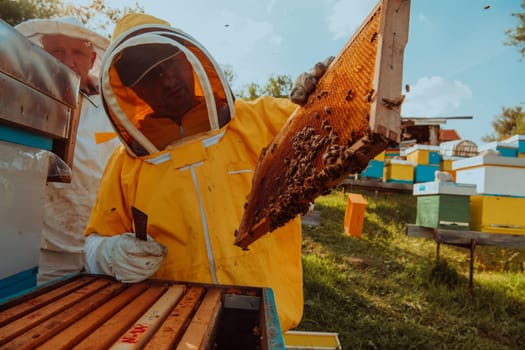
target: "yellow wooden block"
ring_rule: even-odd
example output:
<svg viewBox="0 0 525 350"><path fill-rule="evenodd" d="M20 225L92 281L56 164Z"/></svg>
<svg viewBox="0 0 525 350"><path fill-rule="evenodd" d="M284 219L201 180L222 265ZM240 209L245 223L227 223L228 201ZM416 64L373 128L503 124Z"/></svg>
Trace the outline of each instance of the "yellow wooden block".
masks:
<svg viewBox="0 0 525 350"><path fill-rule="evenodd" d="M454 159L442 159L441 162L440 166L440 170L445 171L451 174L454 182L456 181L456 171L452 169L452 164L454 161Z"/></svg>
<svg viewBox="0 0 525 350"><path fill-rule="evenodd" d="M339 341L337 333L327 332L318 332L296 331L288 331L283 334L283 336L286 349L297 349L295 350L304 349L313 349L338 350L342 349Z"/></svg>
<svg viewBox="0 0 525 350"><path fill-rule="evenodd" d="M361 236L366 208L367 203L363 196L360 194L349 193L348 195L347 206L344 219L344 228L346 233L351 236L357 237Z"/></svg>
<svg viewBox="0 0 525 350"><path fill-rule="evenodd" d="M383 151L377 155L377 156L373 158L375 160L382 161L386 160L385 159L386 152L384 151Z"/></svg>
<svg viewBox="0 0 525 350"><path fill-rule="evenodd" d="M488 232L511 234L525 234L525 198L519 197L485 196L470 196L470 228L475 231Z"/></svg>
<svg viewBox="0 0 525 350"><path fill-rule="evenodd" d="M425 165L430 164L438 165L441 159L440 150L439 146L425 145L417 144L404 150L404 154L407 160L412 162L416 164L421 164Z"/></svg>
<svg viewBox="0 0 525 350"><path fill-rule="evenodd" d="M525 158L525 153L518 153L518 158Z"/></svg>
<svg viewBox="0 0 525 350"><path fill-rule="evenodd" d="M427 150L418 150L406 155L407 160L413 162L417 164L429 164L429 151Z"/></svg>
<svg viewBox="0 0 525 350"><path fill-rule="evenodd" d="M443 171L447 171L452 170L452 164L454 160L452 159L442 159L441 162L441 168Z"/></svg>
<svg viewBox="0 0 525 350"><path fill-rule="evenodd" d="M414 164L410 162L406 161L399 161L395 162L395 160L391 160L386 162L384 167L383 176L384 181L395 180L403 182L413 182L414 178Z"/></svg>

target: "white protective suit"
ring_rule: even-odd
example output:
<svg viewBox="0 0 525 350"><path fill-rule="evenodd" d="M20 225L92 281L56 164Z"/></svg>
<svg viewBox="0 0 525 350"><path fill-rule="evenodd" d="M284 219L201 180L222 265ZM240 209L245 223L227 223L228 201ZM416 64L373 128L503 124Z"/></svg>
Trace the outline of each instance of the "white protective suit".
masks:
<svg viewBox="0 0 525 350"><path fill-rule="evenodd" d="M80 93L81 110L75 145L73 165L70 183L48 182L46 188L46 198L44 210L44 223L41 244L38 278L38 284L69 274L80 272L83 268L84 229L95 201L97 189L106 163L110 155L120 142L103 109L99 95ZM14 27L40 47L42 36L48 34L61 34L90 41L98 56L90 72L95 83L97 78L103 53L109 43L107 39L87 29L76 19L67 17L58 19L35 19L24 22Z"/></svg>
<svg viewBox="0 0 525 350"><path fill-rule="evenodd" d="M44 222L38 278L39 283L71 273L80 272L83 267L84 230L92 208L94 204L101 176L108 158L119 143L101 105L100 95L93 95L83 99L74 155L74 161L70 183L49 182L46 188L46 199L44 211Z"/></svg>

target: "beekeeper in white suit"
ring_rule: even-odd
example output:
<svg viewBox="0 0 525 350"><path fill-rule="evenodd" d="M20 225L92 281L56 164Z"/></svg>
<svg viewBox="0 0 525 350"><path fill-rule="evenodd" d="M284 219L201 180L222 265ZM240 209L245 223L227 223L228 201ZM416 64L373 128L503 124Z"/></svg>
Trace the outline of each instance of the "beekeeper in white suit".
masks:
<svg viewBox="0 0 525 350"><path fill-rule="evenodd" d="M118 139L102 107L97 85L100 62L109 40L85 27L81 22L71 16L54 19L31 19L14 27L29 39L38 45L78 74L80 78L81 112L76 138L76 143L70 183L51 182L47 184L44 214L44 224L41 245L38 279L39 284L70 274L80 272L83 268L84 229L95 201L96 194L102 173L109 156L119 143Z"/></svg>

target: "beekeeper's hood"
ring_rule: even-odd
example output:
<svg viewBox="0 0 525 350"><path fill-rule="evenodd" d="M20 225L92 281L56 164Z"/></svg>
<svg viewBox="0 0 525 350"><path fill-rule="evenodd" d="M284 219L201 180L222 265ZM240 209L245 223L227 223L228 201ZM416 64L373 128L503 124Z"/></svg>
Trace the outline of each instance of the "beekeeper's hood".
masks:
<svg viewBox="0 0 525 350"><path fill-rule="evenodd" d="M128 14L119 21L113 34L113 41L107 50L103 60L100 79L101 93L106 111L128 151L132 156L148 156L167 149L154 140L152 134L144 125L156 121L151 118L153 108L136 94L132 87L156 66L178 55L183 55L191 65L193 71L194 93L200 104L206 130L200 130L199 135L217 131L233 118L233 96L223 73L219 66L202 45L189 35L178 29L172 27L166 22L146 14ZM167 144L171 146L184 140L187 135L177 132L173 133L172 122L157 128L164 138L169 137Z"/></svg>
<svg viewBox="0 0 525 350"><path fill-rule="evenodd" d="M99 75L99 71L103 55L110 42L108 39L87 28L84 24L74 17L61 17L50 19L30 19L15 26L15 29L37 45L42 47L42 37L45 35L63 35L74 38L85 40L91 44L97 56L95 61L90 71L90 75L98 79Z"/></svg>

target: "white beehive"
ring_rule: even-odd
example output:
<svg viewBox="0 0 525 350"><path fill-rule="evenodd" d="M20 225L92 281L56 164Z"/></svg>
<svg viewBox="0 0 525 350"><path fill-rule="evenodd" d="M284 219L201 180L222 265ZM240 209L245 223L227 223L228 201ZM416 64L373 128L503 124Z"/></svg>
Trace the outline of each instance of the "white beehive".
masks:
<svg viewBox="0 0 525 350"><path fill-rule="evenodd" d="M0 236L1 240L0 249L0 296L19 289L13 284L22 284L27 286L27 278L34 278L37 276L31 276L38 266L41 234L43 221L44 194L48 169L48 156L49 152L25 146L0 141Z"/></svg>
<svg viewBox="0 0 525 350"><path fill-rule="evenodd" d="M456 182L461 183L465 183L476 184L478 194L485 194L505 196L525 196L525 188L524 184L525 174L525 158L507 157L496 155L481 155L475 157L467 158L453 162L452 166L456 173Z"/></svg>

